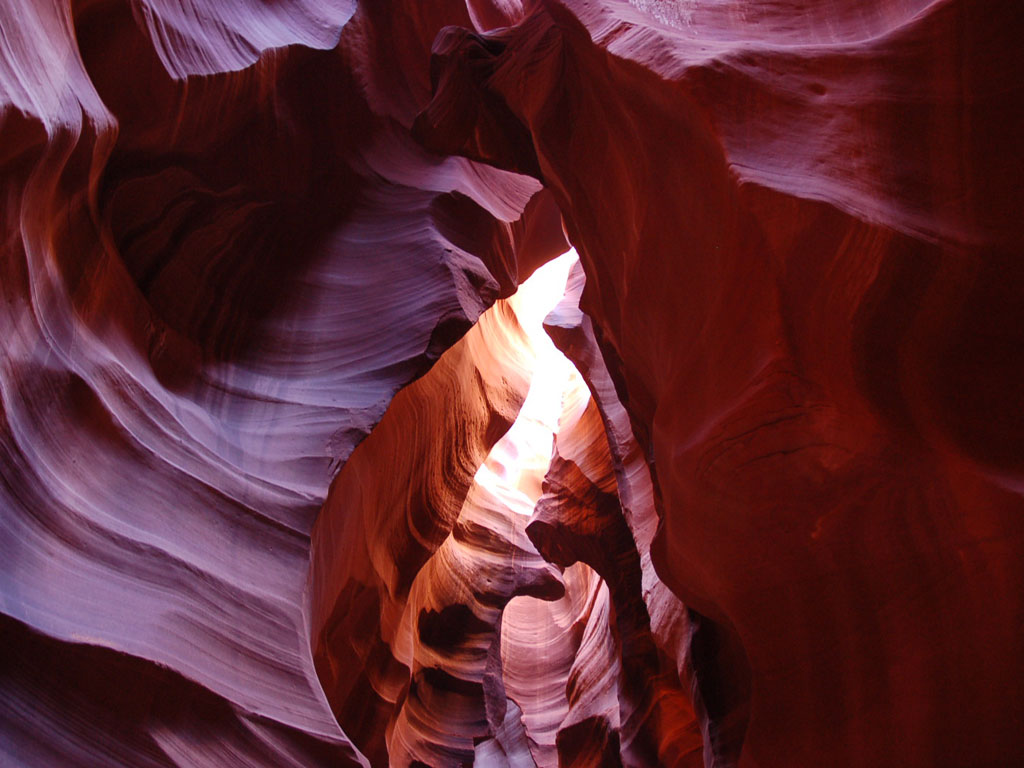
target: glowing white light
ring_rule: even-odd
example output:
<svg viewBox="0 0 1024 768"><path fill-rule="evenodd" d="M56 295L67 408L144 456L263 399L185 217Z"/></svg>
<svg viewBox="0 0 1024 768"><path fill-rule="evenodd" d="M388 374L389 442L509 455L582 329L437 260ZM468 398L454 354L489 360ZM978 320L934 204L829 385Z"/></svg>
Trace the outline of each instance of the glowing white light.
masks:
<svg viewBox="0 0 1024 768"><path fill-rule="evenodd" d="M543 320L564 296L568 276L573 266L579 259L574 248L538 268L527 280L520 285L517 291L509 300L521 325L525 330L534 344L554 348L542 327Z"/></svg>
<svg viewBox="0 0 1024 768"><path fill-rule="evenodd" d="M536 270L509 301L536 354L536 361L529 391L518 417L509 431L494 447L475 477L477 482L492 487L499 485L524 497L512 508L523 514L530 514L541 492L541 484L550 462L554 440L562 410L563 396L569 386L583 387L582 380L572 364L553 344L542 327L544 319L564 296L568 275L579 257L573 249Z"/></svg>

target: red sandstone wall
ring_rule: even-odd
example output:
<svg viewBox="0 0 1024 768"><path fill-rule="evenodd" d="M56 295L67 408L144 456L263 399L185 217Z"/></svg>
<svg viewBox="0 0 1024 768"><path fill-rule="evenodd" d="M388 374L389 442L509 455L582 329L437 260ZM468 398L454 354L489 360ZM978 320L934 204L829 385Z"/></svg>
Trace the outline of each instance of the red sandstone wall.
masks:
<svg viewBox="0 0 1024 768"><path fill-rule="evenodd" d="M1020 10L1009 0L838 0L818 3L671 0L281 0L36 0L0 5L0 764L22 766L458 764L469 759L514 765L991 766L1024 763L1022 600L1024 514L1024 267L1020 266L1023 102ZM503 383L467 331L486 309L564 247L562 222L584 268L548 328L589 384L594 404L568 414L533 522L488 536L509 506L472 491L472 474L516 414L525 391L522 370ZM481 589L478 554L490 547L523 559L522 581ZM480 690L452 684L469 668ZM447 627L477 622L452 641Z"/></svg>
<svg viewBox="0 0 1024 768"><path fill-rule="evenodd" d="M710 714L712 754L747 765L1005 765L1020 760L1020 699L1006 696L1006 681L1020 679L1021 539L1019 393L1023 275L1014 256L1020 232L1020 152L1009 126L1022 124L1020 88L1001 85L994 67L1021 65L1009 3L844 4L800 10L730 4L687 10L658 25L625 3L542 4L516 28L481 37L450 29L435 43L436 96L416 126L428 144L537 175L554 193L588 276L582 306L592 319L623 403L646 437L660 492L662 525L653 548L658 573L709 626L708 643L695 645L695 677ZM480 117L447 109L468 89L482 89L487 110Z"/></svg>

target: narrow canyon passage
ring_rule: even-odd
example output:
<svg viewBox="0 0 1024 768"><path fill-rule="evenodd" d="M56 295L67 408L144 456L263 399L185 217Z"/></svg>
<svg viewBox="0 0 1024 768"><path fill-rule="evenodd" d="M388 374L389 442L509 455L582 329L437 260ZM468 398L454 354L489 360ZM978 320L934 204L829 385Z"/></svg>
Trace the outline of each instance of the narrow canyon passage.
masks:
<svg viewBox="0 0 1024 768"><path fill-rule="evenodd" d="M421 379L398 394L380 424L354 453L334 484L313 533L313 650L319 676L341 726L373 764L408 766L700 765L702 741L677 667L687 620L683 607L664 593L648 562L645 585L640 547L649 547L654 514L649 495L630 509L632 530L619 500L617 475L634 487L610 452L602 416L583 376L553 343L543 325L577 311L583 273L573 250L539 268L508 300L500 301ZM648 603L662 614L661 652L653 638ZM434 456L445 456L461 473L432 474ZM356 563L353 551L365 551L368 563Z"/></svg>
<svg viewBox="0 0 1024 768"><path fill-rule="evenodd" d="M1019 0L3 0L0 4L0 767L5 768L462 768L1000 768L1024 761L1024 261L1024 32Z"/></svg>

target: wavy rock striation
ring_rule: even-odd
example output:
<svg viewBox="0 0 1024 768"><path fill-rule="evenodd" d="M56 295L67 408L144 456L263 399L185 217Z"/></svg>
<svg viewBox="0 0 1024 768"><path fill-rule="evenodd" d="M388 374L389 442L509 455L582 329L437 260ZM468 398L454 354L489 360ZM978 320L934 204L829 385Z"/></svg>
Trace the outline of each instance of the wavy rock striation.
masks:
<svg viewBox="0 0 1024 768"><path fill-rule="evenodd" d="M1024 579L1024 268L1021 264L1024 95L1018 6L1009 0L384 0L13 0L0 7L0 653L0 764L16 766L809 766L1006 766L1024 763L1021 614Z"/></svg>
<svg viewBox="0 0 1024 768"><path fill-rule="evenodd" d="M310 530L334 472L381 417L395 391L425 371L498 295L515 289L519 250L534 265L562 249L560 227L536 181L463 160L430 155L412 140L397 105L373 104L372 62L420 42L423 55L390 77L407 92L412 114L428 99L428 44L443 23L469 23L463 7L438 7L430 14L380 17L365 9L284 3L254 19L248 4L91 2L3 8L2 101L3 257L0 266L2 345L0 604L19 650L4 657L3 759L25 765L231 764L229 740L240 733L248 764L345 764L360 760L329 710L310 656L305 600ZM205 705L150 719L145 706L165 686L204 697ZM48 659L56 653L73 668L105 664L109 674L65 670L75 696L54 696ZM106 705L124 670L138 670L140 705ZM223 754L202 746L223 738Z"/></svg>
<svg viewBox="0 0 1024 768"><path fill-rule="evenodd" d="M616 499L616 479L602 421L582 379L548 341L540 325L545 309L561 295L569 262L561 259L538 270L510 301L497 303L424 377L398 394L378 427L354 453L333 484L313 533L313 650L318 672L339 722L374 765L462 765L478 760L497 765L700 765L702 741L674 659L685 647L678 641L658 652L644 598L640 552ZM685 635L685 611L679 603L658 615L667 635ZM638 493L636 516L654 517L649 490L644 507ZM650 568L650 535L642 541L650 582L660 585ZM543 301L541 280L554 274L555 290Z"/></svg>
<svg viewBox="0 0 1024 768"><path fill-rule="evenodd" d="M653 546L658 573L700 618L691 648L695 682L707 716L709 760L754 765L1001 765L1019 761L1021 707L1000 694L1004 681L1021 677L1017 605L1022 581L1019 418L1021 272L1010 255L1019 239L1020 153L1004 130L1021 122L1021 92L999 87L993 66L1019 67L1007 3L842 3L811 10L730 3L695 7L612 3L542 3L516 27L483 36L449 27L435 42L435 98L416 125L427 145L537 176L555 195L588 277L581 305L590 317L618 392L656 469L663 524ZM480 93L481 115L454 109L468 92Z"/></svg>

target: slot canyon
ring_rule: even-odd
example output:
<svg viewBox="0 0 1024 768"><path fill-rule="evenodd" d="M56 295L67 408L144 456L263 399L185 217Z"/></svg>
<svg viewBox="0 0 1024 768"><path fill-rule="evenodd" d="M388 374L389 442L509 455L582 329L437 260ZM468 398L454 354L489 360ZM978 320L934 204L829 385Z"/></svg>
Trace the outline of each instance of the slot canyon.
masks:
<svg viewBox="0 0 1024 768"><path fill-rule="evenodd" d="M2 768L454 767L513 768L1013 768L1024 764L1024 170L1024 15L1012 0L2 0L0 14L0 758Z"/></svg>

